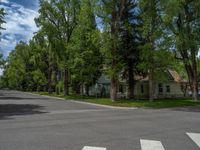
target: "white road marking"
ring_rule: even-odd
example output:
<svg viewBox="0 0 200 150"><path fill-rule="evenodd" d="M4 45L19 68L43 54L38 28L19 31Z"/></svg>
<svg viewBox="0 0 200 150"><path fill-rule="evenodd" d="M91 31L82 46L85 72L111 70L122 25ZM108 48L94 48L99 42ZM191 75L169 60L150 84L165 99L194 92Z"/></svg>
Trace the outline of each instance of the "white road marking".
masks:
<svg viewBox="0 0 200 150"><path fill-rule="evenodd" d="M82 150L106 150L106 148L100 147L96 147L84 146Z"/></svg>
<svg viewBox="0 0 200 150"><path fill-rule="evenodd" d="M140 141L141 145L141 149L144 150L165 150L161 142L160 141L146 140L141 139Z"/></svg>
<svg viewBox="0 0 200 150"><path fill-rule="evenodd" d="M200 133L186 133L198 146L199 148L200 146Z"/></svg>

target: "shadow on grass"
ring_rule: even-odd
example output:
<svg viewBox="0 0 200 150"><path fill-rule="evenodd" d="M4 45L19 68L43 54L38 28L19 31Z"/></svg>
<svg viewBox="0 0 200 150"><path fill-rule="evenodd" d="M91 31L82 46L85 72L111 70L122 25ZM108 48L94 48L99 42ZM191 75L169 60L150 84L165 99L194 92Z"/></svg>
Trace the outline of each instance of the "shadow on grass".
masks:
<svg viewBox="0 0 200 150"><path fill-rule="evenodd" d="M42 114L47 112L42 111L43 107L44 108L43 106L28 104L0 104L0 120L7 119L13 119L10 117L15 116L21 115L19 116L27 115Z"/></svg>

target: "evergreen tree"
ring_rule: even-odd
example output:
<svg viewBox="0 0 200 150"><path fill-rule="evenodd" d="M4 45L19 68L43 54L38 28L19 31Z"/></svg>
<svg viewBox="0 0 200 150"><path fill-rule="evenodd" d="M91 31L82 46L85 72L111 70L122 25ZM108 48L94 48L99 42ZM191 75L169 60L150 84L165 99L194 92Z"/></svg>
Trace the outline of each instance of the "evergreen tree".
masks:
<svg viewBox="0 0 200 150"><path fill-rule="evenodd" d="M142 23L139 15L140 15L139 9L138 2L137 0L124 0L121 7L123 7L124 8L122 13L121 22L120 32L121 46L120 45L121 54L123 57L123 61L122 61L124 65L123 74L127 82L127 96L130 100L134 98L134 85L135 87L134 75L138 73L137 65L139 64L139 46L141 45L142 41L141 32L139 31L139 27L141 27Z"/></svg>

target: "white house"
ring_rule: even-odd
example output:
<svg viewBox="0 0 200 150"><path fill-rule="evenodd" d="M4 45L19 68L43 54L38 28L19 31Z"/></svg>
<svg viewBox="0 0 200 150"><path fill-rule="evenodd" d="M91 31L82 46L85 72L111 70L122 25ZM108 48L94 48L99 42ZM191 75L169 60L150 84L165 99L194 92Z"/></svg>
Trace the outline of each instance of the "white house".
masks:
<svg viewBox="0 0 200 150"><path fill-rule="evenodd" d="M165 74L165 80L157 80L153 81L154 89L154 98L178 98L183 97L185 96L184 89L185 86L183 85L187 84L187 82L181 78L181 77L176 71L172 70L168 70L162 73ZM134 92L135 98L140 99L147 99L149 96L149 80L148 76L135 76L135 81L136 83L134 88ZM110 80L107 76L103 74L98 80L94 86L90 87L90 95L97 96L109 96L110 86ZM122 80L122 81L119 82L118 91L117 95L119 96L117 97L126 97L127 95L127 87L126 82Z"/></svg>

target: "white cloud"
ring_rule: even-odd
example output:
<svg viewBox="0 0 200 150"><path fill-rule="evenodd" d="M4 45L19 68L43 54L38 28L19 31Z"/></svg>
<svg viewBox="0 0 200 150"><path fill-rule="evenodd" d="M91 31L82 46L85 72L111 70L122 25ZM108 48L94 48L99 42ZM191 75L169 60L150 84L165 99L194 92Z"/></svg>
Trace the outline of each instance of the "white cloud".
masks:
<svg viewBox="0 0 200 150"><path fill-rule="evenodd" d="M2 39L0 43L1 43L2 50L1 48L0 52L4 54L4 56L8 56L11 50L13 50L16 44L17 44L17 40L12 40Z"/></svg>
<svg viewBox="0 0 200 150"><path fill-rule="evenodd" d="M34 18L38 16L38 12L31 9L25 8L24 6L11 2L6 1L8 0L2 0L0 1L7 4L4 5L3 3L1 7L3 7L6 11L7 14L5 20L6 20L6 24L3 24L3 27L7 29L0 32L2 32L2 39L0 42L0 51L4 53L5 56L9 56L8 55L11 50L13 50L17 43L18 42L21 40L26 41L28 42L32 37L34 32L38 30L35 24L34 19Z"/></svg>
<svg viewBox="0 0 200 150"><path fill-rule="evenodd" d="M1 0L0 2L8 4L9 3L8 0Z"/></svg>

